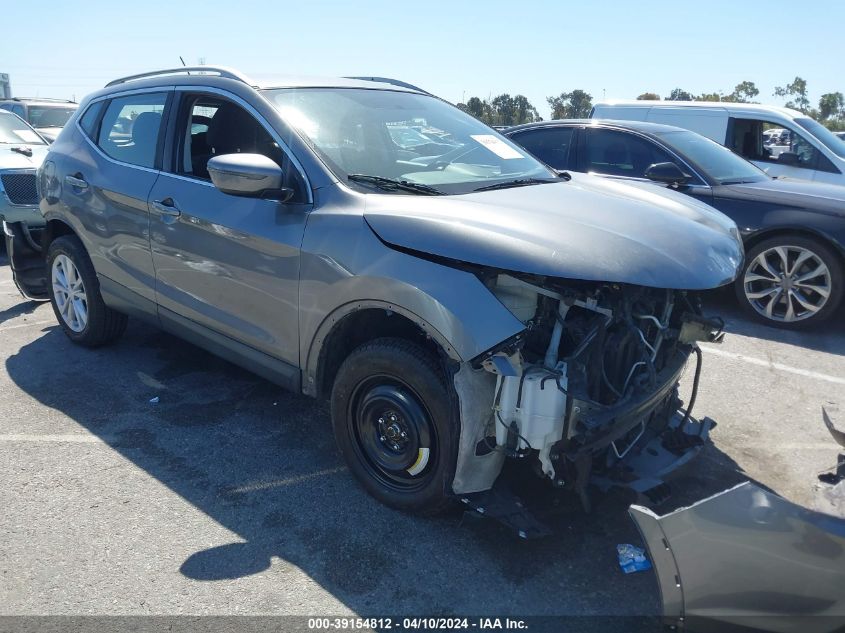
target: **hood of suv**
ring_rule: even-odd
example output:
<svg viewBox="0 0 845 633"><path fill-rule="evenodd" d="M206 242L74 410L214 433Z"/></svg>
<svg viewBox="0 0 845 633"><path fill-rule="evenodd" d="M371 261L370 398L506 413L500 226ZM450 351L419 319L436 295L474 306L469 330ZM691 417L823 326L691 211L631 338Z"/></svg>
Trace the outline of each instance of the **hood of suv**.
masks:
<svg viewBox="0 0 845 633"><path fill-rule="evenodd" d="M457 196L427 197L368 195L365 219L382 241L404 249L502 270L582 280L627 283L653 287L694 290L713 288L733 281L744 256L735 223L712 208L675 192L633 186L587 175L573 174L572 181L512 188Z"/></svg>
<svg viewBox="0 0 845 633"><path fill-rule="evenodd" d="M42 163L48 152L48 147L44 145L29 145L21 143L22 144L0 144L0 170L19 169L37 169ZM13 151L13 148L21 148L31 150L32 155L28 156L24 153L17 151Z"/></svg>

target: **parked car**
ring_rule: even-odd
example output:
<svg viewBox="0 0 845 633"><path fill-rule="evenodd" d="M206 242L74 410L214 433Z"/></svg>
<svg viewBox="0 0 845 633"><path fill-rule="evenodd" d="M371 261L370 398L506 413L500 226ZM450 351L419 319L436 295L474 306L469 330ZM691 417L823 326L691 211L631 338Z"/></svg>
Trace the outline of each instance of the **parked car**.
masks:
<svg viewBox="0 0 845 633"><path fill-rule="evenodd" d="M845 187L771 178L749 162L707 138L680 128L650 123L590 120L550 121L511 128L505 134L554 169L596 174L606 178L661 183L713 206L733 219L740 228L746 248L745 268L734 285L741 305L752 315L769 324L790 328L813 327L832 316L842 300L845 271Z"/></svg>
<svg viewBox="0 0 845 633"><path fill-rule="evenodd" d="M29 123L33 127L46 139L50 142L54 141L61 130L79 106L74 101L68 100L37 98L12 98L0 101L0 108L13 112Z"/></svg>
<svg viewBox="0 0 845 633"><path fill-rule="evenodd" d="M806 180L832 184L845 185L845 142L815 120L800 112L792 109L765 105L717 102L645 101L609 101L596 104L589 118L651 122L676 126L699 133L727 147L756 165L772 176ZM781 135L780 144L786 143L787 147L774 152L764 142L764 130L772 126L785 129L786 133Z"/></svg>
<svg viewBox="0 0 845 633"><path fill-rule="evenodd" d="M46 221L37 249L14 233L7 241L13 272L42 267L50 282L22 286L27 296L49 298L62 329L73 342L92 347L116 341L127 325L127 315L146 320L291 389L330 398L334 433L352 472L373 496L396 508L432 513L458 495L469 503L495 483L506 457L532 464L549 483L585 495L591 475L610 485L658 485L664 474L690 459L707 437L709 422L697 422L678 397L678 380L698 340L719 339L719 321L702 316L696 292L733 282L742 261L742 246L735 223L705 204L672 192L662 195L581 175L562 178L507 139L445 101L411 88L364 80L292 80L261 84L228 69L204 67L160 71L116 80L86 99L51 149L39 173L42 212ZM410 157L392 139L389 129L409 120L451 141L441 154ZM133 118L128 142L121 120ZM636 454L641 469L622 467Z"/></svg>
<svg viewBox="0 0 845 633"><path fill-rule="evenodd" d="M839 132L835 132L835 134L836 136L844 141L845 141L845 131L837 131Z"/></svg>
<svg viewBox="0 0 845 633"><path fill-rule="evenodd" d="M22 237L28 236L27 227L39 227L44 225L44 220L38 209L38 198L36 188L36 169L42 162L47 153L47 142L32 128L16 115L4 110L0 110L0 221L18 227ZM39 271L39 276L43 276L43 272Z"/></svg>

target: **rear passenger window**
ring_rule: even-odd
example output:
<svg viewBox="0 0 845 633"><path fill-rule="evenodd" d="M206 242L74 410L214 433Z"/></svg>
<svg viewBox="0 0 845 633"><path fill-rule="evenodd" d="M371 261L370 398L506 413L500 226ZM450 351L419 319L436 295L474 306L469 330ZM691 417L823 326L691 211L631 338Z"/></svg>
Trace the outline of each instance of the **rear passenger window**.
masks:
<svg viewBox="0 0 845 633"><path fill-rule="evenodd" d="M97 145L109 156L117 160L139 166L150 168L154 168L158 140L167 93L132 95L111 100L104 114L97 138Z"/></svg>
<svg viewBox="0 0 845 633"><path fill-rule="evenodd" d="M96 130L95 128L104 104L104 101L99 101L90 105L80 119L80 125L89 137L93 139L96 138Z"/></svg>
<svg viewBox="0 0 845 633"><path fill-rule="evenodd" d="M557 128L537 129L529 130L515 134L511 138L540 160L555 169L560 170L567 169L570 148L575 128L567 127L559 127Z"/></svg>

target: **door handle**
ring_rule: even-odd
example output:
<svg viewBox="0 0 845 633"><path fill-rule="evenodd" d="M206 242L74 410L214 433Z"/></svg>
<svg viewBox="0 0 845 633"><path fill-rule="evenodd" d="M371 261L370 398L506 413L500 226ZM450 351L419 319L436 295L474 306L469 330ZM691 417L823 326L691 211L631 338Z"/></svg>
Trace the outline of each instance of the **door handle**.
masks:
<svg viewBox="0 0 845 633"><path fill-rule="evenodd" d="M177 217L181 215L181 212L173 199L169 197L161 200L154 200L152 203L153 208L162 216Z"/></svg>
<svg viewBox="0 0 845 633"><path fill-rule="evenodd" d="M87 189L89 185L79 172L78 174L72 175L67 175L64 180L66 184L74 188L79 189Z"/></svg>

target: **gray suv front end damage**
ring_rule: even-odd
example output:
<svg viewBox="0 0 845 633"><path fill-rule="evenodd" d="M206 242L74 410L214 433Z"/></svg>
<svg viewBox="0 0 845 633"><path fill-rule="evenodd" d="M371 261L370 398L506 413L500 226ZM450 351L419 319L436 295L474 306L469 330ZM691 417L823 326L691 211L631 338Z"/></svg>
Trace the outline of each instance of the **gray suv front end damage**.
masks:
<svg viewBox="0 0 845 633"><path fill-rule="evenodd" d="M452 499L491 490L507 458L529 464L550 486L574 490L587 504L586 484L626 485L647 493L696 453L707 438L708 423L694 420L678 395L678 379L698 340L718 340L721 323L704 317L696 293L732 282L744 254L735 224L711 208L673 192L655 192L578 175L561 177L477 120L433 96L408 87L355 80L299 80L261 85L227 69L177 69L121 79L88 97L55 142L40 172L41 210L47 223L39 253L11 230L11 261L20 287L31 296L49 295L62 329L76 343L94 346L115 341L126 325L126 315L147 320L294 390L330 398L335 436L351 470L369 492L388 505L408 511L436 512ZM40 279L25 279L22 270L40 271Z"/></svg>

